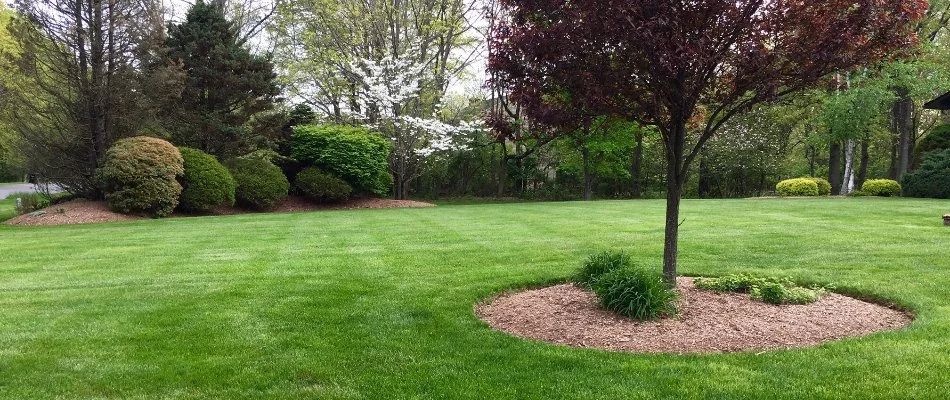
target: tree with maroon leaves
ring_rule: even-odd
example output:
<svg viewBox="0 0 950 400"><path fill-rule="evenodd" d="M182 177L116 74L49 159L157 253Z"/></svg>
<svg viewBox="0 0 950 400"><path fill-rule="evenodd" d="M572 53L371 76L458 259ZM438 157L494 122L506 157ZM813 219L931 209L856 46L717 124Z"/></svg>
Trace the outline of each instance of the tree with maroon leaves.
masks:
<svg viewBox="0 0 950 400"><path fill-rule="evenodd" d="M729 119L759 103L804 90L837 71L847 70L886 58L895 51L917 44L912 24L923 16L928 4L923 0L584 0L501 0L508 17L496 29L492 38L489 67L496 85L508 88L513 99L522 106L527 116L540 124L577 126L565 116L577 115L571 108L582 107L587 115L607 115L656 126L663 136L667 165L667 206L663 271L666 281L674 283L676 275L680 200L689 167L704 145Z"/></svg>

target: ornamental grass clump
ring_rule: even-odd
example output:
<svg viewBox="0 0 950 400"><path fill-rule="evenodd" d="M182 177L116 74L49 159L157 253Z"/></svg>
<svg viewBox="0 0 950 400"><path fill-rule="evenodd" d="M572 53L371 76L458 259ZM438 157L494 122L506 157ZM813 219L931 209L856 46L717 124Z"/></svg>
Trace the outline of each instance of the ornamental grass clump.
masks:
<svg viewBox="0 0 950 400"><path fill-rule="evenodd" d="M590 288L592 283L601 276L611 271L622 268L634 266L630 257L621 251L605 251L597 254L590 255L578 271L574 275L571 279L572 282L580 286Z"/></svg>
<svg viewBox="0 0 950 400"><path fill-rule="evenodd" d="M641 268L631 267L621 267L605 273L593 281L591 286L605 309L625 316L634 320L653 320L674 315L676 311L676 294L675 289L664 282L661 274L647 271Z"/></svg>

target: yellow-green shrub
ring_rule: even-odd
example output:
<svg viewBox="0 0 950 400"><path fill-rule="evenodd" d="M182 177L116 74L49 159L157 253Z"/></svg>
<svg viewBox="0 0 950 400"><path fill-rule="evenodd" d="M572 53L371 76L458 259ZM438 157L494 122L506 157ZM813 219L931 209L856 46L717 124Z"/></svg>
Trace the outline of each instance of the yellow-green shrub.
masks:
<svg viewBox="0 0 950 400"><path fill-rule="evenodd" d="M832 194L832 188L830 182L825 179L816 177L804 177L800 179L806 179L815 182L818 187L818 196L827 196Z"/></svg>
<svg viewBox="0 0 950 400"><path fill-rule="evenodd" d="M899 196L902 189L901 185L897 181L886 179L877 179L875 180L869 180L865 181L861 189L864 194L870 196L880 196L884 197Z"/></svg>
<svg viewBox="0 0 950 400"><path fill-rule="evenodd" d="M797 178L781 181L776 185L776 189L779 194L783 196L818 196L819 192L818 184L808 178Z"/></svg>

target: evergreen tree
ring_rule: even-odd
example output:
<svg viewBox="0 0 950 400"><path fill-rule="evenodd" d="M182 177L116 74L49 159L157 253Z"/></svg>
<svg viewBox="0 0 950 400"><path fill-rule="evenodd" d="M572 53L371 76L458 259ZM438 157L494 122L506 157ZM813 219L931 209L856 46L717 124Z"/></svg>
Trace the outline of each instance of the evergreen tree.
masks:
<svg viewBox="0 0 950 400"><path fill-rule="evenodd" d="M272 109L280 92L272 62L266 57L255 55L240 43L238 29L227 19L221 6L199 0L189 11L183 23L168 27L166 62L180 63L187 75L186 83L179 101L168 104L166 128L171 132L172 141L179 145L197 148L221 158L228 158L253 150L254 134L248 123L254 115Z"/></svg>

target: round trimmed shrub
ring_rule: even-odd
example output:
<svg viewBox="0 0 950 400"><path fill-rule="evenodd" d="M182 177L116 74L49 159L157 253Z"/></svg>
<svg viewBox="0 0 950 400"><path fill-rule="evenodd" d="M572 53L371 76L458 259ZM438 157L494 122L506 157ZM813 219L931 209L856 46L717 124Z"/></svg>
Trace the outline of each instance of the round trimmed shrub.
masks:
<svg viewBox="0 0 950 400"><path fill-rule="evenodd" d="M137 136L116 141L106 152L102 166L97 173L110 208L114 211L127 214L139 214L155 217L162 217L171 214L177 205L182 188L176 179L184 170L182 157L178 149L167 141L153 137Z"/></svg>
<svg viewBox="0 0 950 400"><path fill-rule="evenodd" d="M592 288L606 309L628 317L635 320L650 320L674 315L676 311L676 291L664 282L661 275L638 268L620 268L607 272L593 281Z"/></svg>
<svg viewBox="0 0 950 400"><path fill-rule="evenodd" d="M209 211L220 206L232 206L235 202L235 182L230 173L215 157L200 150L186 147L178 147L183 159L184 173L178 178L182 188L178 208L185 211L198 212Z"/></svg>
<svg viewBox="0 0 950 400"><path fill-rule="evenodd" d="M864 195L871 196L891 197L900 195L902 188L900 184L896 181L887 179L878 179L874 180L866 180L862 186L861 191Z"/></svg>
<svg viewBox="0 0 950 400"><path fill-rule="evenodd" d="M266 160L251 158L244 159L234 159L227 162L226 166L229 170L236 184L235 197L237 203L244 206L260 209L265 209L275 207L287 196L290 185L280 168Z"/></svg>
<svg viewBox="0 0 950 400"><path fill-rule="evenodd" d="M816 183L818 190L818 196L827 196L832 194L832 188L830 182L825 179L817 177L804 177L800 179L806 179Z"/></svg>
<svg viewBox="0 0 950 400"><path fill-rule="evenodd" d="M905 196L910 197L933 198L939 198L946 199L950 198L950 149L929 152L920 166L912 172L904 175L902 182Z"/></svg>
<svg viewBox="0 0 950 400"><path fill-rule="evenodd" d="M809 178L797 178L782 181L777 184L776 187L777 192L782 196L819 196L819 188L817 183Z"/></svg>
<svg viewBox="0 0 950 400"><path fill-rule="evenodd" d="M313 167L302 170L296 177L295 186L309 199L319 202L341 202L347 200L352 192L352 187L345 181L336 176Z"/></svg>

